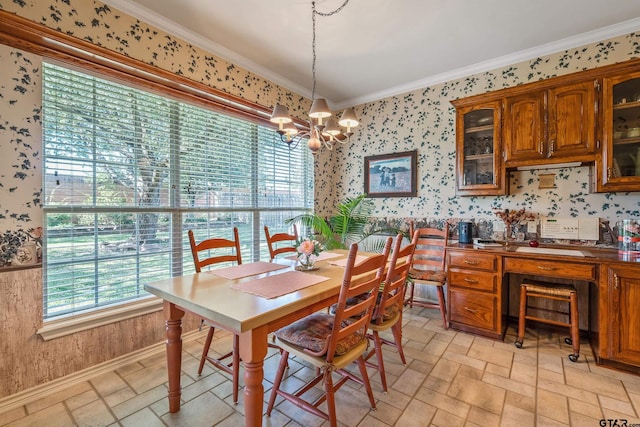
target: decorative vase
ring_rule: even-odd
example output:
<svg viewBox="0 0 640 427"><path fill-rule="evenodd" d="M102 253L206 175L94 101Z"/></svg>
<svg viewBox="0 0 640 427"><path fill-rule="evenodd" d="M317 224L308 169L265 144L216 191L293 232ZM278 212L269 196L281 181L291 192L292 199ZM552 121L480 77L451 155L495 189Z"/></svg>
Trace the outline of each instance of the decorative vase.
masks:
<svg viewBox="0 0 640 427"><path fill-rule="evenodd" d="M505 245L506 247L510 246L511 234L512 234L511 223L505 223Z"/></svg>
<svg viewBox="0 0 640 427"><path fill-rule="evenodd" d="M314 265L316 260L312 260L310 255L302 255L299 257L299 261L300 265L298 269L301 271L310 271L315 269Z"/></svg>

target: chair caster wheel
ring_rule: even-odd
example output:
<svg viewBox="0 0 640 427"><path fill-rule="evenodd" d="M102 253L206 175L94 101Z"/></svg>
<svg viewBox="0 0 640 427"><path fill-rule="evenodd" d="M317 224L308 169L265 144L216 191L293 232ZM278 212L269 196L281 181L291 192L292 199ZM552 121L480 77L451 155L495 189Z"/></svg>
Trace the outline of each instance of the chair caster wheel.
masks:
<svg viewBox="0 0 640 427"><path fill-rule="evenodd" d="M570 361L575 363L575 361L576 363L579 357L579 355L575 354L571 354L569 355L568 356L568 357Z"/></svg>
<svg viewBox="0 0 640 427"><path fill-rule="evenodd" d="M567 336L564 340L567 345L572 345L572 339L568 337Z"/></svg>
<svg viewBox="0 0 640 427"><path fill-rule="evenodd" d="M516 348L522 348L523 344L523 342L519 340L516 340L514 344Z"/></svg>

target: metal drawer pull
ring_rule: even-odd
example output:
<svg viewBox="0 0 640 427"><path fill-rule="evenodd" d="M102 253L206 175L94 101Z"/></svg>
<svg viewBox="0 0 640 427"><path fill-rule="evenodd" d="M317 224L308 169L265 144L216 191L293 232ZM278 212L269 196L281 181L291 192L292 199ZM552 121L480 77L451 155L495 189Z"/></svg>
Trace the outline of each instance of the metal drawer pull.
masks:
<svg viewBox="0 0 640 427"><path fill-rule="evenodd" d="M554 267L549 267L541 266L536 267L541 270L548 271L553 271L557 269Z"/></svg>
<svg viewBox="0 0 640 427"><path fill-rule="evenodd" d="M463 261L465 264L472 265L478 265L478 262L476 261L471 261L466 259Z"/></svg>
<svg viewBox="0 0 640 427"><path fill-rule="evenodd" d="M616 289L617 290L619 286L619 279L618 275L614 273L614 289Z"/></svg>
<svg viewBox="0 0 640 427"><path fill-rule="evenodd" d="M464 308L465 310L475 314L476 312L477 314L477 310L469 308L465 306Z"/></svg>
<svg viewBox="0 0 640 427"><path fill-rule="evenodd" d="M466 278L464 278L464 281L468 283L474 283L472 284L478 283L478 281L474 279Z"/></svg>

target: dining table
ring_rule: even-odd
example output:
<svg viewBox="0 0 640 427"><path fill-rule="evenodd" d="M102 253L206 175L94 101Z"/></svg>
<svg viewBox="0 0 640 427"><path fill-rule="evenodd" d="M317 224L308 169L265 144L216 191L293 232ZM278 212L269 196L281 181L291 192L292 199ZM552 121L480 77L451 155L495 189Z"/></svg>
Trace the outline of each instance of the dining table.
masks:
<svg viewBox="0 0 640 427"><path fill-rule="evenodd" d="M264 391L263 383L264 375L263 363L267 353L269 334L299 319L323 309L337 301L344 274L347 250L324 251L315 265L317 269L303 272L296 269L297 263L295 259L280 258L269 262L260 261L174 277L145 284L145 290L163 299L163 312L166 323L166 353L167 357L169 410L172 414L180 409L181 388L180 383L182 347L182 319L186 312L190 312L221 328L239 335L239 349L244 371L244 413L246 426L262 426Z"/></svg>

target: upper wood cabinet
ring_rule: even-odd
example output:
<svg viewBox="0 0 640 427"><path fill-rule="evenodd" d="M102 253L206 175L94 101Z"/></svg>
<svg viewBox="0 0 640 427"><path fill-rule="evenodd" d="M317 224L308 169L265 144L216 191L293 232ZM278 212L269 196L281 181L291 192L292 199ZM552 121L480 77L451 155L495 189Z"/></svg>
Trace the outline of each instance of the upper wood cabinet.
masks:
<svg viewBox="0 0 640 427"><path fill-rule="evenodd" d="M597 191L640 191L640 71L609 77L603 79L603 146L602 161L596 162L596 179Z"/></svg>
<svg viewBox="0 0 640 427"><path fill-rule="evenodd" d="M511 167L545 163L555 163L575 161L594 162L598 148L597 139L597 102L600 85L597 79L578 83L561 85L547 89L505 97L504 130L505 166Z"/></svg>
<svg viewBox="0 0 640 427"><path fill-rule="evenodd" d="M505 178L505 172L501 159L502 148L501 139L501 104L498 100L467 107L463 107L457 110L456 139L456 150L457 154L456 169L456 192L460 195L503 195L507 193Z"/></svg>

